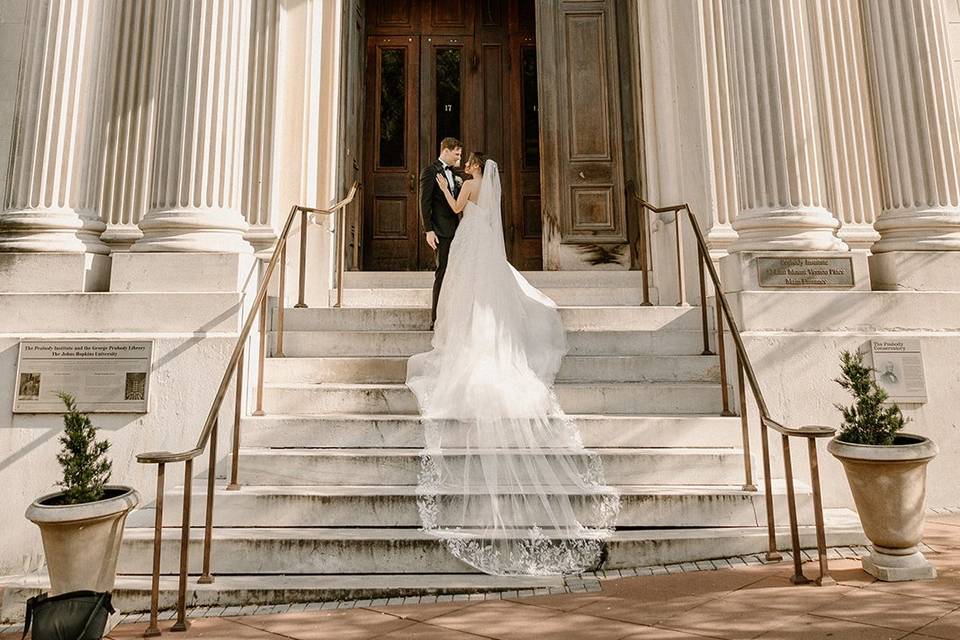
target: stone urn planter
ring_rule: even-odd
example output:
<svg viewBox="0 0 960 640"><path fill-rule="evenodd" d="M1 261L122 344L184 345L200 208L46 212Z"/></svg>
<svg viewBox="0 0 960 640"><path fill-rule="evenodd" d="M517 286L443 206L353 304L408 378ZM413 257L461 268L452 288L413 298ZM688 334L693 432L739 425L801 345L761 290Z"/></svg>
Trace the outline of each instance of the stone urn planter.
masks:
<svg viewBox="0 0 960 640"><path fill-rule="evenodd" d="M62 448L56 458L63 472L62 480L57 483L64 490L43 496L32 503L26 511L26 517L40 528L52 595L81 590L104 592L113 591L116 568L125 522L128 514L139 502L139 494L130 487L109 485L113 465L106 455L111 445L107 440L97 440L97 432L88 415L79 411L73 397L68 394L59 393L66 409L63 415L64 430L59 439Z"/></svg>
<svg viewBox="0 0 960 640"><path fill-rule="evenodd" d="M863 364L864 354L858 351L854 354L845 351L841 356L841 377L835 381L853 396L854 404L848 407L837 405L844 418L839 434L828 443L828 451L842 463L865 534L872 544L871 554L861 560L864 570L882 581L898 581L936 578L936 572L918 549L923 533L925 502L926 466L938 453L937 445L926 437L901 432L907 420L895 402L890 402L885 391L876 381L873 369Z"/></svg>
<svg viewBox="0 0 960 640"><path fill-rule="evenodd" d="M29 506L25 516L40 528L49 575L52 595L78 590L113 591L118 556L125 522L128 514L139 503L139 495L133 488L118 486L107 486L102 500L78 504L62 504L64 493L58 492L41 497Z"/></svg>
<svg viewBox="0 0 960 640"><path fill-rule="evenodd" d="M923 535L926 465L938 452L936 444L922 436L902 433L897 435L893 445L867 445L846 443L836 438L830 441L826 449L843 463L846 475L865 534L872 544L871 554L862 560L864 570L883 581L898 581L936 578L936 570L924 557L917 547Z"/></svg>

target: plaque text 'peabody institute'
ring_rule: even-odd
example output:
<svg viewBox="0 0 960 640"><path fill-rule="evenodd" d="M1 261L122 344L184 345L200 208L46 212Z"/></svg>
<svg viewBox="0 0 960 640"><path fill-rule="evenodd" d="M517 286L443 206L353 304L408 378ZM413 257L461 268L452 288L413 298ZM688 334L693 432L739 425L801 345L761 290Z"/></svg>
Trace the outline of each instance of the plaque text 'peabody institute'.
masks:
<svg viewBox="0 0 960 640"><path fill-rule="evenodd" d="M759 257L757 263L759 274L759 283L760 287L781 288L852 288L854 284L852 257Z"/></svg>
<svg viewBox="0 0 960 640"><path fill-rule="evenodd" d="M14 393L14 413L63 413L64 405L58 396L62 392L74 396L80 410L86 412L117 412L146 413L152 353L152 341L21 341Z"/></svg>

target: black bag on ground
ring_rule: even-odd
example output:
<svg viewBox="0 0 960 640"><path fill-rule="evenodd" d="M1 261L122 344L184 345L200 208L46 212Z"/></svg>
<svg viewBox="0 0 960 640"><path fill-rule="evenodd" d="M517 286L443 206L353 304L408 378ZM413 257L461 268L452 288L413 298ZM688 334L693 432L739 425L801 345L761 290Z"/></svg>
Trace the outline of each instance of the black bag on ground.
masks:
<svg viewBox="0 0 960 640"><path fill-rule="evenodd" d="M103 636L109 616L115 611L112 605L110 592L102 593L84 590L65 593L51 597L44 593L30 598L27 602L23 639L32 628L32 640L100 640Z"/></svg>

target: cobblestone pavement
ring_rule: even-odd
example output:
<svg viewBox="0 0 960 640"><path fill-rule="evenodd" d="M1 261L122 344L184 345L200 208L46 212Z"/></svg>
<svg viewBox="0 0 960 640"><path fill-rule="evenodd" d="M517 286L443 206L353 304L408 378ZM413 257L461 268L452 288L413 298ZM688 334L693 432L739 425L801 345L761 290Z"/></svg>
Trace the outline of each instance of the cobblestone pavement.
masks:
<svg viewBox="0 0 960 640"><path fill-rule="evenodd" d="M397 640L406 639L441 640L496 639L678 640L699 638L738 639L960 640L960 515L945 512L928 518L924 551L940 573L935 581L884 584L863 572L857 557L865 551L861 548L830 549L830 570L839 584L829 587L791 585L792 562L765 564L752 556L570 578L562 594L545 590L364 601L253 607L214 608L192 611L192 628L185 634L169 632L171 612L165 612L164 636L176 639L241 640L278 639ZM141 637L146 624L135 614L114 629L109 638L123 640ZM805 552L805 574L816 576L816 566ZM19 638L19 633L4 633L0 640Z"/></svg>

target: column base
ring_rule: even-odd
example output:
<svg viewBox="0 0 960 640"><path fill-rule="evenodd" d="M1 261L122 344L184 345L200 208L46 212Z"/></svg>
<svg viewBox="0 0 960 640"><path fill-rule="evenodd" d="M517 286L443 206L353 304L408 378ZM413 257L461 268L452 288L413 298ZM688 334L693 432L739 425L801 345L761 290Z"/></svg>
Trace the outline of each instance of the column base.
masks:
<svg viewBox="0 0 960 640"><path fill-rule="evenodd" d="M883 291L960 291L960 251L892 251L872 255L869 259L872 284L874 290Z"/></svg>
<svg viewBox="0 0 960 640"><path fill-rule="evenodd" d="M101 241L108 245L111 249L111 253L118 252L127 252L131 250L133 244L141 238L143 234L136 225L128 224L122 225L108 225L108 227L100 236Z"/></svg>
<svg viewBox="0 0 960 640"><path fill-rule="evenodd" d="M107 255L88 253L0 252L0 293L102 292L108 290L111 268L111 258Z"/></svg>
<svg viewBox="0 0 960 640"><path fill-rule="evenodd" d="M110 291L117 292L237 292L246 290L248 284L257 282L256 265L257 261L254 255L249 253L192 253L144 252L140 253L119 253L115 255L110 282Z"/></svg>
<svg viewBox="0 0 960 640"><path fill-rule="evenodd" d="M721 277L725 292L776 290L870 290L870 284L866 253L857 251L771 251L765 252L739 251L720 258Z"/></svg>
<svg viewBox="0 0 960 640"><path fill-rule="evenodd" d="M905 555L895 555L884 553L872 546L870 555L862 558L862 568L869 574L883 581L903 581L935 579L937 575L936 570L925 558L920 551Z"/></svg>

